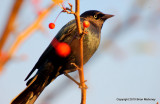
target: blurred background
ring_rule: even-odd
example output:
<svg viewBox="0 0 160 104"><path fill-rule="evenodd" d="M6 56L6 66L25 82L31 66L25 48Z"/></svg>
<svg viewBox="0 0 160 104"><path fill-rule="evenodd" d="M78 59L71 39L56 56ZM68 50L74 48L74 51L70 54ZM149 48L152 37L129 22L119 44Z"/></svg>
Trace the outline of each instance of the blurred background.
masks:
<svg viewBox="0 0 160 104"><path fill-rule="evenodd" d="M87 104L157 104L160 100L160 48L160 0L93 0L80 0L80 12L82 13L87 10L98 10L108 14L116 15L114 17L109 19L104 23L101 34L101 42L100 47L88 63L84 66L86 83L88 87L87 94ZM53 38L61 28L61 27L74 18L75 16L63 13L59 16L55 24L55 28L51 30L48 28L48 24L54 21L61 10L60 6L55 6L52 0L1 0L0 7L0 104L9 104L12 99L25 89L26 85L25 78L33 67L41 55ZM77 85L63 75L61 75L45 89L38 99L35 104L80 104L81 96L81 91ZM117 98L145 98L156 99L155 101L151 100L147 101L118 101ZM68 2L74 5L74 0L64 2L65 7L69 7L67 3ZM77 71L70 74L78 80L78 75Z"/></svg>

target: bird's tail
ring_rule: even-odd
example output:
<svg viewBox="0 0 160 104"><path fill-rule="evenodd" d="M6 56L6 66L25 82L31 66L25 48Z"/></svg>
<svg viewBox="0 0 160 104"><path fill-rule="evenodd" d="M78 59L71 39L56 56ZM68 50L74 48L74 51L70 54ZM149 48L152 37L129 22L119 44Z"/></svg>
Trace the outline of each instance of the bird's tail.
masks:
<svg viewBox="0 0 160 104"><path fill-rule="evenodd" d="M46 63L43 67L41 67L40 71L38 71L36 75L27 82L27 86L28 85L24 91L23 91L17 96L12 100L10 104L33 104L36 100L38 97L42 92L46 86L50 83L59 75L58 70L54 70L54 68L52 64L53 63L48 63L50 62Z"/></svg>
<svg viewBox="0 0 160 104"><path fill-rule="evenodd" d="M11 104L33 104L44 89L48 84L49 83L44 83L44 81L39 81L37 80L27 86L26 89L17 96L12 100Z"/></svg>
<svg viewBox="0 0 160 104"><path fill-rule="evenodd" d="M31 82L26 88L24 91L23 91L17 96L12 100L10 104L33 104L44 89L50 82L48 78L47 77L42 79L43 78L36 78L40 76L35 76L33 80Z"/></svg>

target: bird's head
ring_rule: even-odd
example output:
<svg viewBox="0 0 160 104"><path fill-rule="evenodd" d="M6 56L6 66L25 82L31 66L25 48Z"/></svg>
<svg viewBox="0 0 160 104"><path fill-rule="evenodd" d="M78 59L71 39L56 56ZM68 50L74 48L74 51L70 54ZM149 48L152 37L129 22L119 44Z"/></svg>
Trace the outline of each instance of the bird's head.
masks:
<svg viewBox="0 0 160 104"><path fill-rule="evenodd" d="M115 15L105 14L99 11L95 10L90 10L88 11L87 11L81 14L80 17L85 18L83 19L87 20L93 24L99 27L100 27L101 30L103 24L105 21L106 20L109 18L113 17Z"/></svg>

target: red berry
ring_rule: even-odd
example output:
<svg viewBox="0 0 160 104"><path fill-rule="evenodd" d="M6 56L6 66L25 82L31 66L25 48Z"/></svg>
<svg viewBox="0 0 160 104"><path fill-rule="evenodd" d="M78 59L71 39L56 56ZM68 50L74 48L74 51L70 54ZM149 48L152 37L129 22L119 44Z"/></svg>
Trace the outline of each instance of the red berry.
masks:
<svg viewBox="0 0 160 104"><path fill-rule="evenodd" d="M61 42L62 43L58 43L56 47L55 46L56 52L57 54L62 57L65 57L69 55L71 51L71 49L69 45L67 43Z"/></svg>
<svg viewBox="0 0 160 104"><path fill-rule="evenodd" d="M86 29L87 28L90 26L90 22L85 20L84 22L83 20L83 25Z"/></svg>
<svg viewBox="0 0 160 104"><path fill-rule="evenodd" d="M49 26L50 29L54 29L55 28L55 24L54 23L50 23Z"/></svg>

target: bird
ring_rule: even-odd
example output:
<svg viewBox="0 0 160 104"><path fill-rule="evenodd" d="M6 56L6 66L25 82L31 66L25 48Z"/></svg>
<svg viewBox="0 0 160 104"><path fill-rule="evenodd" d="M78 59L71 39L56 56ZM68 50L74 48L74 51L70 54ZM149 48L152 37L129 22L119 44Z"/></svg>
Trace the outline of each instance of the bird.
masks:
<svg viewBox="0 0 160 104"><path fill-rule="evenodd" d="M28 80L27 84L26 82L27 87L17 96L11 101L11 104L33 104L36 100L38 97L46 87L47 86L59 76L63 74L72 72L77 70L77 67L80 67L80 46L79 42L80 36L77 29L76 20L74 19L64 25L53 39L49 45L40 57L39 59L31 71L26 78L25 81ZM104 22L108 19L114 16L114 15L109 14L105 14L97 10L89 10L87 11L86 11L80 15L80 22L82 30L84 29L83 24L84 21L89 21L90 25L88 28L85 28L85 34L83 37L83 64L87 63L88 61L93 55L96 51L100 43L101 37L101 30ZM56 47L58 43L66 43L70 50L69 54L67 55L62 56L58 54L56 50L57 49ZM34 71L37 71L35 75L31 78L29 80L29 78Z"/></svg>

